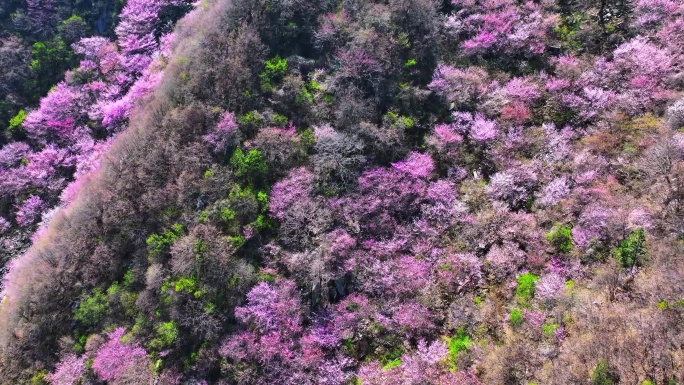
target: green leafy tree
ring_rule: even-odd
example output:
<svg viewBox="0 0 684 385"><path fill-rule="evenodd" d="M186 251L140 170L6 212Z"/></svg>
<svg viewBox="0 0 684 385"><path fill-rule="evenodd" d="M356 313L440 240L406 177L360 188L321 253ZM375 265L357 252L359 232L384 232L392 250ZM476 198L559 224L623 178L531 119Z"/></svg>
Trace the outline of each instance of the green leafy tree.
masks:
<svg viewBox="0 0 684 385"><path fill-rule="evenodd" d="M526 273L519 276L517 280L518 282L516 290L516 298L519 305L527 307L530 305L530 302L534 295L535 287L536 283L540 277L536 275L530 273Z"/></svg>
<svg viewBox="0 0 684 385"><path fill-rule="evenodd" d="M267 165L261 152L255 149L251 149L246 154L238 147L230 158L230 164L234 171L236 176L252 184L257 185L265 181L268 169Z"/></svg>
<svg viewBox="0 0 684 385"><path fill-rule="evenodd" d="M156 256L166 251L180 236L183 232L183 226L179 224L174 224L172 227L161 234L152 234L147 238L146 242L150 249L150 256Z"/></svg>
<svg viewBox="0 0 684 385"><path fill-rule="evenodd" d="M159 325L156 330L157 338L153 339L150 343L150 348L157 350L163 349L171 346L178 340L179 336L179 330L177 326L173 320L168 322L164 322Z"/></svg>
<svg viewBox="0 0 684 385"><path fill-rule="evenodd" d="M34 43L32 49L32 59L29 65L31 76L26 85L28 97L34 102L47 93L62 77L65 71L76 64L76 59L74 53L65 42L59 38L56 37L48 41Z"/></svg>
<svg viewBox="0 0 684 385"><path fill-rule="evenodd" d="M565 253L572 250L572 241L571 228L566 226L557 225L548 233L546 235L547 240L556 248L556 251Z"/></svg>
<svg viewBox="0 0 684 385"><path fill-rule="evenodd" d="M628 234L630 235L620 243L619 247L613 250L613 255L620 263L623 267L628 268L642 266L645 260L647 254L645 233L642 227Z"/></svg>
<svg viewBox="0 0 684 385"><path fill-rule="evenodd" d="M472 342L470 338L466 333L465 328L459 328L457 331L456 336L452 337L445 337L445 341L449 350L448 361L449 364L452 369L455 370L459 355L462 352L468 351L472 347Z"/></svg>
<svg viewBox="0 0 684 385"><path fill-rule="evenodd" d="M259 74L260 79L262 88L265 92L269 92L273 90L276 84L280 83L287 72L288 66L287 61L283 59L276 55L274 58L267 60L265 64L264 71Z"/></svg>
<svg viewBox="0 0 684 385"><path fill-rule="evenodd" d="M93 326L98 324L109 312L109 303L106 294L101 289L96 288L91 295L84 298L76 309L74 313L73 319L87 326Z"/></svg>
<svg viewBox="0 0 684 385"><path fill-rule="evenodd" d="M516 326L520 325L523 321L523 315L521 310L517 309L512 309L509 316L509 324L512 326Z"/></svg>
<svg viewBox="0 0 684 385"><path fill-rule="evenodd" d="M23 130L23 125L22 127L23 122L27 115L27 113L22 109L12 118L10 119L9 123L8 130L11 134L16 135L22 132Z"/></svg>
<svg viewBox="0 0 684 385"><path fill-rule="evenodd" d="M591 385L613 385L619 383L619 378L613 371L605 360L600 360L594 369L591 374Z"/></svg>

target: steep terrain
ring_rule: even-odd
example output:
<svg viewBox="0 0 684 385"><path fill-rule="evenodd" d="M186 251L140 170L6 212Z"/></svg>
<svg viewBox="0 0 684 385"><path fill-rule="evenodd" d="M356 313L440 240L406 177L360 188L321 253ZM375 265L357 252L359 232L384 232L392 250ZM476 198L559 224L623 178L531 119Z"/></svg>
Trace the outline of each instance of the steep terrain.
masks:
<svg viewBox="0 0 684 385"><path fill-rule="evenodd" d="M77 2L50 0L32 0L8 14L0 12L0 32L16 32L6 40L0 39L0 80L4 88L0 89L0 120L10 123L0 131L0 250L0 264L4 265L7 260L22 253L30 243L31 236L42 221L40 235L58 205L68 203L79 185L73 180L97 167L98 158L110 144L109 139L124 127L133 102L149 92L160 78L170 41L172 23L190 8L188 2L181 0L129 1L120 13L118 26L105 29L96 36L90 36L93 15L87 9L122 8L106 2ZM71 11L76 12L67 20L55 27L60 16ZM32 52L25 45L39 37L52 40L34 42ZM102 17L109 21L110 14L104 11ZM39 106L36 99L46 93ZM64 72L76 64L80 64L71 70Z"/></svg>
<svg viewBox="0 0 684 385"><path fill-rule="evenodd" d="M198 2L169 35L157 33L157 18L182 3L131 1L122 10L116 45L98 37L81 40L75 47L84 60L20 123L31 139L0 147L0 192L13 199L2 210L7 231L42 220L29 251L9 261L0 303L0 384L675 384L683 382L684 265L682 261L684 157L684 101L681 97L684 30L684 2L674 0L519 2L491 0L288 1L256 0Z"/></svg>

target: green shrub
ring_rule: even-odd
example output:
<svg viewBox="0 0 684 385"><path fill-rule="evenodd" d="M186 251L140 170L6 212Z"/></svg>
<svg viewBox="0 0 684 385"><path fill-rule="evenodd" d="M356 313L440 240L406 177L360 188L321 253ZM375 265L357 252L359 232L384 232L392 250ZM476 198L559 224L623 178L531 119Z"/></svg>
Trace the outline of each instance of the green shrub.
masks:
<svg viewBox="0 0 684 385"><path fill-rule="evenodd" d="M520 325L523 321L523 315L521 310L517 309L512 309L509 316L509 324L512 326L516 326Z"/></svg>
<svg viewBox="0 0 684 385"><path fill-rule="evenodd" d="M271 79L285 76L288 68L288 65L286 60L279 57L280 56L276 56L266 61L265 68L263 72L271 78Z"/></svg>
<svg viewBox="0 0 684 385"><path fill-rule="evenodd" d="M646 239L644 230L640 228L628 234L630 235L620 243L619 247L613 250L613 255L620 263L623 267L628 268L642 266L645 261L646 255Z"/></svg>
<svg viewBox="0 0 684 385"><path fill-rule="evenodd" d="M265 66L263 71L259 75L260 80L262 89L266 92L272 91L276 84L280 82L284 77L287 72L288 66L287 61L283 59L278 56L273 57L265 62Z"/></svg>
<svg viewBox="0 0 684 385"><path fill-rule="evenodd" d="M275 275L261 271L258 273L257 280L259 281L263 281L271 283L275 282L278 277L279 276ZM236 284L237 282L238 276L234 276L235 280Z"/></svg>
<svg viewBox="0 0 684 385"><path fill-rule="evenodd" d="M555 31L563 47L572 50L579 50L582 46L582 41L578 37L578 32L582 30L582 25L587 21L587 16L583 13L576 13L561 18L561 24L555 27Z"/></svg>
<svg viewBox="0 0 684 385"><path fill-rule="evenodd" d="M161 323L156 329L156 338L152 339L149 343L149 347L153 350L160 350L168 348L172 346L178 339L179 335L179 331L177 326L174 321L170 321Z"/></svg>
<svg viewBox="0 0 684 385"><path fill-rule="evenodd" d="M107 296L101 289L97 288L93 290L91 295L84 298L76 309L74 313L73 319L80 322L86 326L95 326L109 313L109 304Z"/></svg>
<svg viewBox="0 0 684 385"><path fill-rule="evenodd" d="M220 215L221 221L225 222L229 222L235 219L236 215L235 211L234 211L229 208L225 208L221 210Z"/></svg>
<svg viewBox="0 0 684 385"><path fill-rule="evenodd" d="M383 123L395 129L402 130L407 130L413 128L416 122L411 118L406 116L399 116L396 112L390 111L383 117Z"/></svg>
<svg viewBox="0 0 684 385"><path fill-rule="evenodd" d="M404 352L403 347L399 346L395 346L390 350L381 355L379 358L380 363L384 365L383 369L389 370L394 367L401 365L401 357Z"/></svg>
<svg viewBox="0 0 684 385"><path fill-rule="evenodd" d="M288 124L289 120L286 116L279 114L275 113L271 118L272 123L277 126L285 126Z"/></svg>
<svg viewBox="0 0 684 385"><path fill-rule="evenodd" d="M251 183L256 183L263 180L267 174L268 168L261 152L255 149L250 149L246 155L239 147L234 152L230 159L230 164L236 176L242 178Z"/></svg>
<svg viewBox="0 0 684 385"><path fill-rule="evenodd" d="M302 86L299 93L295 99L295 103L298 105L305 103L312 104L314 100L313 95L308 89L306 86Z"/></svg>
<svg viewBox="0 0 684 385"><path fill-rule="evenodd" d="M309 90L313 92L318 91L320 91L322 88L320 83L314 80L310 80L306 85Z"/></svg>
<svg viewBox="0 0 684 385"><path fill-rule="evenodd" d="M177 339L179 335L178 329L176 325L173 321L170 321L160 324L156 331L158 336L159 341L161 342L163 346L169 346L173 344Z"/></svg>
<svg viewBox="0 0 684 385"><path fill-rule="evenodd" d="M183 232L183 226L179 224L172 225L172 227L161 234L153 234L148 237L146 241L147 244L150 248L150 255L155 256L167 251L170 246L178 239Z"/></svg>
<svg viewBox="0 0 684 385"><path fill-rule="evenodd" d="M35 374L31 379L31 385L47 385L48 383L48 379L49 375L47 371L45 370L41 370Z"/></svg>
<svg viewBox="0 0 684 385"><path fill-rule="evenodd" d="M42 96L46 94L63 77L64 71L70 68L75 64L76 57L68 44L58 37L53 37L52 39L41 42L35 42L32 46L29 68L31 75L25 86L30 94L30 98L37 101Z"/></svg>
<svg viewBox="0 0 684 385"><path fill-rule="evenodd" d="M235 249L238 249L243 246L246 242L246 240L244 236L239 235L237 236L232 236L229 238L232 245Z"/></svg>
<svg viewBox="0 0 684 385"><path fill-rule="evenodd" d="M315 145L316 141L313 130L309 128L303 131L302 131L300 135L302 143L307 149L312 147Z"/></svg>
<svg viewBox="0 0 684 385"><path fill-rule="evenodd" d="M88 335L80 335L79 337L78 333L75 333L76 341L72 347L75 352L83 352L85 348L85 346L89 337Z"/></svg>
<svg viewBox="0 0 684 385"><path fill-rule="evenodd" d="M162 359L157 359L154 363L153 367L155 374L159 374L162 370L164 368L164 364Z"/></svg>
<svg viewBox="0 0 684 385"><path fill-rule="evenodd" d="M214 303L210 302L208 302L204 307L203 309L204 313L209 314L213 314L216 310L216 306ZM232 282L232 277L231 280Z"/></svg>
<svg viewBox="0 0 684 385"><path fill-rule="evenodd" d="M193 247L193 253L197 259L201 259L204 254L205 253L209 250L209 246L203 241L199 239L195 240L195 244Z"/></svg>
<svg viewBox="0 0 684 385"><path fill-rule="evenodd" d="M264 215L260 214L254 222L252 222L253 227L260 231L266 230L267 229L271 227L271 223L268 218Z"/></svg>
<svg viewBox="0 0 684 385"><path fill-rule="evenodd" d="M393 368L401 366L402 362L400 358L398 358L391 361L384 365L382 369L386 371L393 369Z"/></svg>
<svg viewBox="0 0 684 385"><path fill-rule="evenodd" d="M260 210L260 212L265 213L268 211L269 203L269 197L267 193L263 191L258 191L256 197L259 204Z"/></svg>
<svg viewBox="0 0 684 385"><path fill-rule="evenodd" d="M196 289L196 282L194 278L190 278L184 277L179 279L175 282L174 289L177 292L186 292L191 293L195 291Z"/></svg>
<svg viewBox="0 0 684 385"><path fill-rule="evenodd" d="M559 326L558 324L547 324L542 326L542 332L543 336L547 338L551 338L554 337L554 333L555 333Z"/></svg>
<svg viewBox="0 0 684 385"><path fill-rule="evenodd" d="M547 240L555 247L557 252L567 253L572 250L572 240L571 229L566 226L556 225L550 232L546 234Z"/></svg>
<svg viewBox="0 0 684 385"><path fill-rule="evenodd" d="M244 128L248 130L253 130L259 128L263 123L261 117L257 111L250 111L238 118L238 124Z"/></svg>
<svg viewBox="0 0 684 385"><path fill-rule="evenodd" d="M530 273L526 273L519 276L517 280L518 282L516 290L516 298L519 305L527 307L534 295L535 286L540 277Z"/></svg>
<svg viewBox="0 0 684 385"><path fill-rule="evenodd" d="M456 336L452 337L445 337L445 341L449 350L448 361L449 365L452 370L456 370L456 365L460 353L467 351L471 348L472 344L470 337L466 333L464 328L459 328L456 333Z"/></svg>
<svg viewBox="0 0 684 385"><path fill-rule="evenodd" d="M609 366L605 360L600 360L594 369L591 374L591 385L614 385L619 383L619 379Z"/></svg>
<svg viewBox="0 0 684 385"><path fill-rule="evenodd" d="M17 133L23 130L22 124L25 119L27 115L27 113L22 109L12 118L11 118L9 122L8 131L11 133Z"/></svg>

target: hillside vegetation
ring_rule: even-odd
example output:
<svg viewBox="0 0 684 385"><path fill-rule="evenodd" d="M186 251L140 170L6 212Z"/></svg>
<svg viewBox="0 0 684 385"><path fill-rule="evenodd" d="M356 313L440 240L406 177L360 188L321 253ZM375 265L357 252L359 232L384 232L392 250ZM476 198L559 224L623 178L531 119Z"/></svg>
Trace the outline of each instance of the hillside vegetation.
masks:
<svg viewBox="0 0 684 385"><path fill-rule="evenodd" d="M86 37L72 46L81 61L40 102L14 123L24 136L10 139L0 149L0 241L7 259L0 304L0 384L236 384L349 385L610 384L669 385L684 383L684 225L684 2L677 0L600 1L408 0L205 0L191 5L179 0L130 0L121 10L114 37ZM28 251L18 239L34 231ZM170 33L171 23L187 11Z"/></svg>

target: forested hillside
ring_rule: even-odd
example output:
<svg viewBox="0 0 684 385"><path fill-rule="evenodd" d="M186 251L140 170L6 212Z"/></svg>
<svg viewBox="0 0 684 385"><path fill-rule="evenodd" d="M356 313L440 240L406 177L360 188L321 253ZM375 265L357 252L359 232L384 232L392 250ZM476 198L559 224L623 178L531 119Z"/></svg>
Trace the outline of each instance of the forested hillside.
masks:
<svg viewBox="0 0 684 385"><path fill-rule="evenodd" d="M29 244L31 235L42 218L47 221L56 205L70 198L59 195L69 183L92 168L109 143L108 139L123 127L133 101L150 90L161 75L161 60L173 22L190 9L189 3L182 0L154 1L141 0L128 3L119 16L122 5L112 1L90 2L84 1L30 0L25 2L11 2L0 10L0 151L0 246L5 250L0 255L1 264L24 251ZM113 19L119 20L115 29Z"/></svg>
<svg viewBox="0 0 684 385"><path fill-rule="evenodd" d="M111 36L123 3L115 0L5 0L0 5L0 62L3 66L0 70L0 98L1 144L10 139L21 138L21 132L14 130L5 130L7 122L13 117L21 117L20 110L33 107L43 95L63 77L65 71L77 63L73 50L70 46L84 37L92 35Z"/></svg>
<svg viewBox="0 0 684 385"><path fill-rule="evenodd" d="M0 150L0 253L7 262L0 297L0 384L98 385L103 384L332 384L347 385L611 384L668 385L684 383L684 225L684 1L678 0L510 0L205 0L193 4L180 0L131 0L121 5L110 31L74 40L67 74L35 105L13 120Z"/></svg>

